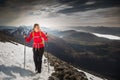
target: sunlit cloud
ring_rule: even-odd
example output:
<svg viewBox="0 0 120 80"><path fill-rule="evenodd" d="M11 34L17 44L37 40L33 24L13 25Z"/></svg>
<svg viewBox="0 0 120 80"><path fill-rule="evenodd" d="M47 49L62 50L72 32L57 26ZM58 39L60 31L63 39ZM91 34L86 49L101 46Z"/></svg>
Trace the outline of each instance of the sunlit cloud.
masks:
<svg viewBox="0 0 120 80"><path fill-rule="evenodd" d="M119 1L117 0L113 2L113 0L106 1L104 0L84 0L85 1L81 0L34 0L36 1L30 0L31 1L26 0L22 1L23 0L12 0L14 1L8 0L2 0L2 1L0 4L0 25L12 25L16 26L23 25L33 25L34 23L38 23L42 26L53 28L73 26L101 26L116 27L116 26L120 27L120 22L119 24L120 18L120 16L119 11L120 13Z"/></svg>

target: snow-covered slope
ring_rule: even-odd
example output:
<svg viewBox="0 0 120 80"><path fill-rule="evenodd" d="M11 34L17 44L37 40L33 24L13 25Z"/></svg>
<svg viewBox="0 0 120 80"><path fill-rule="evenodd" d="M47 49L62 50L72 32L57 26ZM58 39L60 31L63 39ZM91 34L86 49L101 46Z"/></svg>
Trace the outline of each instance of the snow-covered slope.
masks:
<svg viewBox="0 0 120 80"><path fill-rule="evenodd" d="M50 72L48 73L47 59L43 55L42 70L41 74L37 75L34 75L35 72L34 71L35 68L34 67L33 57L32 48L28 47L26 47L26 67L24 70L24 64L23 66L24 60L24 46L20 44L16 43L17 45L7 42L6 43L0 42L0 80L48 80L48 78L54 71L54 69L51 65L50 68ZM89 80L103 80L102 78L98 77L84 71L77 69L78 71L83 72L85 73L88 79Z"/></svg>
<svg viewBox="0 0 120 80"><path fill-rule="evenodd" d="M24 60L24 46L20 44L17 45L10 43L7 42L5 43L0 42L0 80L48 80L48 78L54 70L54 68L50 66L50 71L48 74L47 64L46 60L47 60L43 55L42 72L42 73L38 75L34 75L35 72L34 71L35 68L34 67L33 57L32 48L26 47L26 68L25 70L23 66Z"/></svg>
<svg viewBox="0 0 120 80"><path fill-rule="evenodd" d="M89 73L82 70L76 69L79 70L77 71L84 72L88 79L89 80L108 80L104 78L104 79L101 78L93 75Z"/></svg>

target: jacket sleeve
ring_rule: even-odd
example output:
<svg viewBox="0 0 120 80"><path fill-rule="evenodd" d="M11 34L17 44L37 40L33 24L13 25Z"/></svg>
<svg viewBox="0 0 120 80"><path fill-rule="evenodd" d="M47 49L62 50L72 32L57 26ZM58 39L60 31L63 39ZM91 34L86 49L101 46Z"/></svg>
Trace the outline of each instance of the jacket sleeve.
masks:
<svg viewBox="0 0 120 80"><path fill-rule="evenodd" d="M48 41L48 36L43 32L41 32L42 34L43 39L46 41Z"/></svg>
<svg viewBox="0 0 120 80"><path fill-rule="evenodd" d="M33 37L32 34L32 32L31 32L28 37L25 38L26 42L30 42Z"/></svg>

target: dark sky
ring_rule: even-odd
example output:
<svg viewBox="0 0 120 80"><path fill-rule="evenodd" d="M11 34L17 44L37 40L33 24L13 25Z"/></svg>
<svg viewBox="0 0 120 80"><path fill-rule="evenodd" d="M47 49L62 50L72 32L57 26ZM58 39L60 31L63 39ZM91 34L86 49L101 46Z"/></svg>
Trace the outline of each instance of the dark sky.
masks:
<svg viewBox="0 0 120 80"><path fill-rule="evenodd" d="M9 25L13 26L26 25L33 25L34 23L38 23L42 26L50 27L53 28L57 28L62 26L66 27L73 26L101 26L116 27L120 27L120 0L0 0L0 25Z"/></svg>

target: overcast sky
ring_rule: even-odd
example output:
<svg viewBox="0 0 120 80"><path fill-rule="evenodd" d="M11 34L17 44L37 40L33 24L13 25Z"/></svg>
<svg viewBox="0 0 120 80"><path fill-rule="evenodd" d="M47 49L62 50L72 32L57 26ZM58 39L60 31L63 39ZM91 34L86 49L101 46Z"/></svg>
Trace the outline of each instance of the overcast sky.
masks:
<svg viewBox="0 0 120 80"><path fill-rule="evenodd" d="M38 23L42 26L44 26L52 28L58 28L64 26L64 27L75 26L101 26L116 27L120 27L120 0L0 0L0 25L8 25L12 26L27 25L33 25L34 23Z"/></svg>

